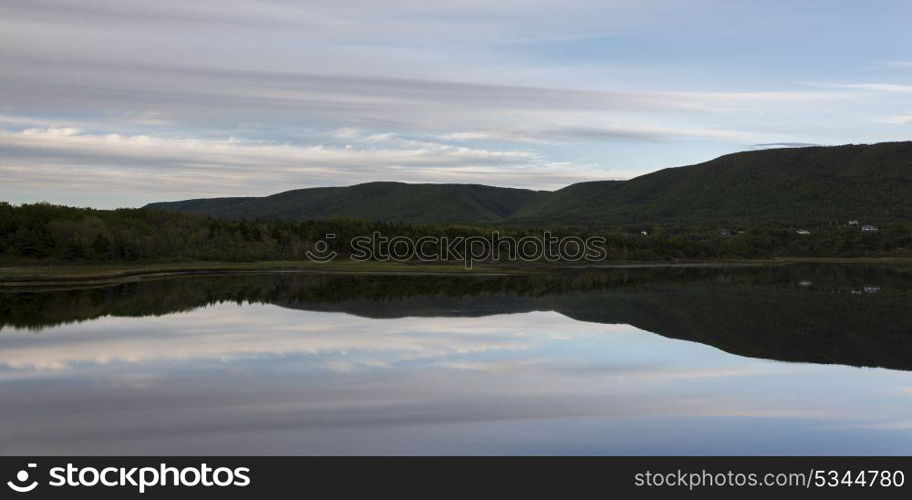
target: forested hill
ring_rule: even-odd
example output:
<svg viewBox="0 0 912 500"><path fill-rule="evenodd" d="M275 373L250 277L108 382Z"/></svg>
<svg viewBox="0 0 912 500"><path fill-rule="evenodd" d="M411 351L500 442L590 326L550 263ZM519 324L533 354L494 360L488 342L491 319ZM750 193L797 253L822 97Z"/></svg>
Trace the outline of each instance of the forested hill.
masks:
<svg viewBox="0 0 912 500"><path fill-rule="evenodd" d="M547 192L469 184L411 184L395 182L373 182L346 187L331 187L294 190L259 198L250 197L201 199L167 203L154 203L145 207L203 214L229 219L257 218L262 219L297 220L337 218L350 218L391 222L422 223L474 223L497 222L513 214L519 209L548 194Z"/></svg>
<svg viewBox="0 0 912 500"><path fill-rule="evenodd" d="M220 198L150 204L148 208L200 213L228 219L263 218L290 219L320 219L344 217L406 223L493 223L522 226L567 225L594 227L636 223L698 224L728 222L816 223L854 219L874 223L912 219L912 141L875 144L759 150L727 155L701 164L662 170L625 181L581 182L553 192L547 192L476 185L440 184L369 183L349 187L300 189L260 198Z"/></svg>
<svg viewBox="0 0 912 500"><path fill-rule="evenodd" d="M697 165L666 169L622 182L592 182L575 184L552 193L548 197L530 204L511 216L511 220L531 223L597 224L658 222L667 223L710 223L727 221L784 223L843 222L851 218L871 223L912 219L912 142L761 150L731 154Z"/></svg>

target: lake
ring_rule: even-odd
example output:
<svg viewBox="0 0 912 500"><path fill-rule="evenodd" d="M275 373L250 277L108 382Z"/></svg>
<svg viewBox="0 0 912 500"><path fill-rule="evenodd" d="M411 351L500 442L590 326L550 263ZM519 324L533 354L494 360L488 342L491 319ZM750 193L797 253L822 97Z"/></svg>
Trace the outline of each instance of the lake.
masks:
<svg viewBox="0 0 912 500"><path fill-rule="evenodd" d="M790 266L596 269L575 269L532 275L321 275L301 273L235 274L148 279L114 285L0 290L0 454L59 454L150 455L337 454L912 454L912 270L886 266L803 264Z"/></svg>

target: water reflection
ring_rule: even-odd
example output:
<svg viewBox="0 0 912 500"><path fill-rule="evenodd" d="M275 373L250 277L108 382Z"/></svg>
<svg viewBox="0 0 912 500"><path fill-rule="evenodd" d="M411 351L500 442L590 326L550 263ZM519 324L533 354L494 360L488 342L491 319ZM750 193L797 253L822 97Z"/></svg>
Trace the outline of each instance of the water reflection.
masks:
<svg viewBox="0 0 912 500"><path fill-rule="evenodd" d="M334 277L274 275L167 280L101 288L3 294L0 342L1 452L8 454L75 453L135 454L538 453L908 453L912 445L912 372L803 363L785 363L730 355L709 345L667 338L647 331L652 324L668 336L706 336L721 345L804 358L873 360L874 365L898 364L908 348L908 274L888 269L839 270L812 268L775 271L741 270L562 274L560 278ZM774 337L814 335L834 352L789 352L762 337L777 327L788 330ZM867 336L883 344L849 355L840 347L862 344ZM878 294L852 294L863 282L878 282ZM862 323L853 323L845 309L863 314ZM718 337L727 330L737 343ZM861 324L870 327L864 332L848 330Z"/></svg>
<svg viewBox="0 0 912 500"><path fill-rule="evenodd" d="M83 289L0 291L0 333L12 327L40 332L43 328L104 317L158 316L224 302L277 305L300 310L342 312L368 318L439 317L480 317L495 314L553 311L580 321L610 324L625 324L673 338L697 341L735 354L770 359L912 370L912 273L907 269L871 266L797 265L777 267L713 268L668 268L571 271L533 276L330 276L291 274L266 274L176 278ZM226 326L207 319L214 332L222 332Z"/></svg>

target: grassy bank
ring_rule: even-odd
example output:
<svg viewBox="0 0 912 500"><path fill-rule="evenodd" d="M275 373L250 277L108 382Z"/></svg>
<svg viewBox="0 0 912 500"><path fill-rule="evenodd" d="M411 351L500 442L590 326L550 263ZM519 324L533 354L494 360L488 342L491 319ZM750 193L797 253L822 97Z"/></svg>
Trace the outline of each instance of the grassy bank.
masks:
<svg viewBox="0 0 912 500"><path fill-rule="evenodd" d="M416 265L396 263L366 263L345 261L322 264L305 261L267 261L263 262L197 262L141 264L103 265L85 265L0 267L0 284L87 281L106 281L179 274L202 274L232 272L260 272L283 271L318 272L362 272L391 273L410 272L414 273L465 272L464 267L457 265Z"/></svg>
<svg viewBox="0 0 912 500"><path fill-rule="evenodd" d="M516 266L498 266L492 265L476 266L472 271L457 263L428 264L389 262L358 262L346 260L340 260L335 262L321 263L306 261L219 262L144 263L136 264L9 266L0 268L0 286L15 285L119 281L183 274L205 274L253 272L279 272L284 271L324 273L385 273L389 274L406 273L516 273L524 271Z"/></svg>
<svg viewBox="0 0 912 500"><path fill-rule="evenodd" d="M396 274L404 273L419 274L491 274L521 274L556 271L568 267L590 267L585 265L551 264L528 263L524 264L477 264L471 269L466 269L461 263L435 263L361 262L345 260L326 263L303 261L220 262L147 263L139 264L9 266L0 268L0 286L45 285L59 283L95 283L127 281L173 275L266 272L357 273ZM639 267L737 265L777 265L806 262L860 264L882 264L912 266L912 259L906 258L778 258L774 259L739 259L706 261L654 262L619 261L601 264L592 264L591 267Z"/></svg>

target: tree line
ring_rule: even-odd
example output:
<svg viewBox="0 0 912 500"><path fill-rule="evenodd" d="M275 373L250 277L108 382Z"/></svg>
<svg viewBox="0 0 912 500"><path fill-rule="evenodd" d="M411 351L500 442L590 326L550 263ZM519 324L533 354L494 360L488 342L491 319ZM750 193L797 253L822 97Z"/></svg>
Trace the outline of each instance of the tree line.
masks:
<svg viewBox="0 0 912 500"><path fill-rule="evenodd" d="M492 231L519 239L525 236L541 236L542 230L508 228L480 225L390 223L348 219L290 221L266 220L223 220L201 215L149 209L98 210L39 203L16 206L0 201L0 263L7 265L27 264L210 261L303 260L318 241L326 241L330 249L346 257L352 250L349 243L353 238L378 232L389 237L402 236L416 239L425 236L469 237L490 235ZM716 223L677 225L648 224L619 226L597 231L556 227L549 228L555 236L600 236L604 241L606 260L642 260L795 257L870 257L881 256L912 257L912 222L893 222L878 225L877 231L863 231L857 226L834 222L809 226L770 223L731 225ZM324 239L328 233L335 236L330 240Z"/></svg>

